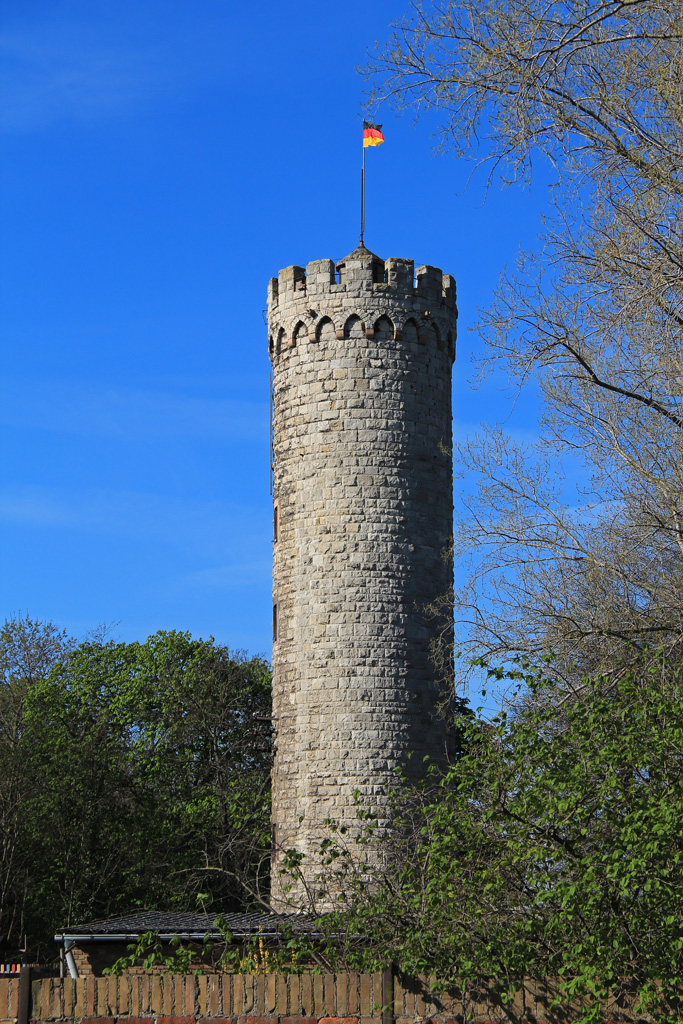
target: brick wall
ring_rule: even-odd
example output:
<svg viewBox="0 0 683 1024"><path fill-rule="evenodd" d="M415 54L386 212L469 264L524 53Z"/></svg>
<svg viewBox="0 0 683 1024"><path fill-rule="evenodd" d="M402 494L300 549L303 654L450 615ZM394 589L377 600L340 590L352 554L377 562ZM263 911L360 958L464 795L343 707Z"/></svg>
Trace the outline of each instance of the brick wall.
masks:
<svg viewBox="0 0 683 1024"><path fill-rule="evenodd" d="M38 1023L75 1021L81 1024L406 1024L431 1019L436 1024L482 1024L495 1021L526 1021L538 1024L572 1021L571 1010L550 1016L546 1010L550 990L535 990L528 985L511 1006L504 1009L483 993L462 999L455 994L433 994L432 979L400 979L391 975L348 973L294 976L278 975L160 975L67 979L42 979L31 982L32 1001L25 1021ZM19 978L0 979L0 1024L21 1024ZM605 1024L636 1019L625 1011L606 1013Z"/></svg>

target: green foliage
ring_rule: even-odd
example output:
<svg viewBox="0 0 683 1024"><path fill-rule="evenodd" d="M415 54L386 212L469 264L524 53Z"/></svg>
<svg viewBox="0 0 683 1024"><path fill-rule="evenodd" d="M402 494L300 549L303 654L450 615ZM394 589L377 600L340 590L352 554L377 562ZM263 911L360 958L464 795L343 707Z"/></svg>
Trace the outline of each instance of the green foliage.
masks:
<svg viewBox="0 0 683 1024"><path fill-rule="evenodd" d="M277 938L266 941L261 931L238 945L234 942L233 937L219 916L215 923L223 932L223 943L216 961L220 969L233 973L264 974L274 972L286 974L298 974L303 972L304 968L315 962L315 951L313 945L305 935L295 933L287 923L283 921Z"/></svg>
<svg viewBox="0 0 683 1024"><path fill-rule="evenodd" d="M385 870L358 868L358 855L344 853L332 863L337 887L342 876L340 909L320 922L331 937L325 950L330 962L375 969L391 959L409 973L436 974L442 981L466 987L494 977L502 1000L519 988L524 978L559 978L558 1001L584 997L587 1001L579 1024L603 1020L600 1005L621 997L637 1000L637 1013L651 1012L661 1024L678 1018L683 969L683 693L678 672L649 655L649 664L614 681L586 680L585 700L562 703L563 692L537 675L526 680L536 700L535 707L510 720L504 713L491 723L478 720L463 723L469 748L445 776L432 778L421 790L403 790L398 799L393 833L383 847ZM330 871L329 848L322 855Z"/></svg>
<svg viewBox="0 0 683 1024"><path fill-rule="evenodd" d="M199 894L203 905L226 911L247 908L269 843L270 677L268 665L182 633L160 632L141 644L88 642L66 650L47 671L6 679L0 693L0 710L12 705L15 717L0 714L0 792L19 792L2 817L6 832L17 839L12 849L3 850L0 880L0 923L7 940L27 933L34 947L47 944L56 930L74 923L150 907L157 909L192 909ZM16 630L10 622L4 649L9 650Z"/></svg>
<svg viewBox="0 0 683 1024"><path fill-rule="evenodd" d="M104 974L113 975L120 975L134 967L151 972L188 974L192 968L193 954L177 937L170 940L167 946L162 943L157 932L150 931L140 935L137 941L129 945L127 954L117 960L111 968L105 968Z"/></svg>
<svg viewBox="0 0 683 1024"><path fill-rule="evenodd" d="M220 933L220 939L208 931L201 942L184 943L177 937L163 943L157 932L151 931L139 936L138 940L127 947L127 954L116 961L111 968L105 969L104 974L120 975L132 968L139 968L156 973L182 974L210 969L236 973L265 974L273 972L286 973L302 973L305 968L316 962L316 948L308 937L294 932L283 920L277 939L265 939L261 931L240 943L236 942L223 916L219 914L214 921L214 928Z"/></svg>

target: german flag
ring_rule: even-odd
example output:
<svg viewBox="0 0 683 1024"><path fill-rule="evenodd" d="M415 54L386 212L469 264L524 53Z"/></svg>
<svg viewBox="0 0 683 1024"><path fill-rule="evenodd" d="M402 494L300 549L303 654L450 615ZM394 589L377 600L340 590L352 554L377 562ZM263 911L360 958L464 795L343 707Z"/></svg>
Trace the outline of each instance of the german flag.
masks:
<svg viewBox="0 0 683 1024"><path fill-rule="evenodd" d="M372 123L365 121L363 123L363 148L370 146L378 146L384 142L384 137L382 131L381 132L382 125Z"/></svg>

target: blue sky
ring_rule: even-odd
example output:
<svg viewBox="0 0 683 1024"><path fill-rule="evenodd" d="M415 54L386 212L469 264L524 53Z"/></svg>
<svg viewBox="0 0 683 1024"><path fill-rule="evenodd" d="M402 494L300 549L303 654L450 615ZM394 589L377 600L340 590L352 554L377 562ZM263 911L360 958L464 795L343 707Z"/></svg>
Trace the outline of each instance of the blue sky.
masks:
<svg viewBox="0 0 683 1024"><path fill-rule="evenodd" d="M30 0L4 0L0 30L2 177L0 428L0 611L50 619L78 637L101 623L115 623L114 636L140 640L158 629L180 629L269 656L271 524L268 458L269 367L263 314L267 282L282 267L323 258L340 259L357 245L361 122L365 84L355 68L402 10L399 3L349 1L341 4L167 0ZM462 433L510 412L494 385L474 393L468 386L475 335L468 330L519 247L534 247L548 184L538 180L530 190L492 188L486 197L480 175L465 188L473 166L434 151L433 124L380 109L386 143L368 152L366 242L379 256L404 256L439 266L457 278L460 316L454 391L455 430ZM516 410L517 428L533 430L533 407Z"/></svg>

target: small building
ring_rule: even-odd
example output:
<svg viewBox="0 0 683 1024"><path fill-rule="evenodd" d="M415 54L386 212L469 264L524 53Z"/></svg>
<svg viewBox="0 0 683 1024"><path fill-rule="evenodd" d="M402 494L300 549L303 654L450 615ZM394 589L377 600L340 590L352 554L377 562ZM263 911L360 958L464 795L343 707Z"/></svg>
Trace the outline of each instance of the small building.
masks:
<svg viewBox="0 0 683 1024"><path fill-rule="evenodd" d="M177 939L193 952L193 969L213 967L226 947L226 933L215 925L217 913L144 911L115 918L91 922L63 929L54 936L60 947L60 959L64 967L63 973L72 977L100 975L128 953L143 935L152 932L157 938L161 955L170 956L175 951ZM299 931L316 932L313 924L291 915L232 913L220 916L233 943L244 947L260 938L270 945L279 940L285 929L295 927ZM132 973L149 973L143 966L132 966L126 970Z"/></svg>

